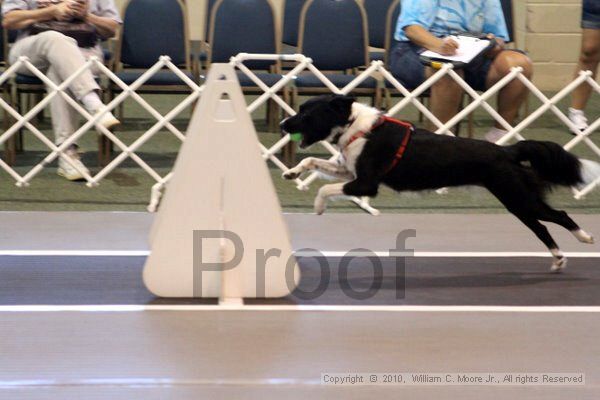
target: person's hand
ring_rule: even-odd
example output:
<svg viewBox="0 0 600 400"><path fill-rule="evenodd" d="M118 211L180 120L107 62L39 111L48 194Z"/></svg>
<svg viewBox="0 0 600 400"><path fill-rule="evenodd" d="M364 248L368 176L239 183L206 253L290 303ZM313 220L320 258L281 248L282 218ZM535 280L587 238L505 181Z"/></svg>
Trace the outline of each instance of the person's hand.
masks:
<svg viewBox="0 0 600 400"><path fill-rule="evenodd" d="M68 3L64 2L62 3L51 6L53 7L53 16L55 20L61 21L65 21L70 20L72 16L70 7Z"/></svg>
<svg viewBox="0 0 600 400"><path fill-rule="evenodd" d="M72 0L69 4L69 8L71 11L71 16L78 19L83 19L87 16L89 8L87 0Z"/></svg>
<svg viewBox="0 0 600 400"><path fill-rule="evenodd" d="M432 50L442 55L448 56L456 54L456 50L459 48L459 44L455 40L450 37L445 37L447 38L440 39L437 48Z"/></svg>
<svg viewBox="0 0 600 400"><path fill-rule="evenodd" d="M490 40L494 40L496 43L494 47L486 54L486 57L494 59L501 51L505 49L505 43L503 39L496 37L492 34L488 34L487 33L486 38Z"/></svg>

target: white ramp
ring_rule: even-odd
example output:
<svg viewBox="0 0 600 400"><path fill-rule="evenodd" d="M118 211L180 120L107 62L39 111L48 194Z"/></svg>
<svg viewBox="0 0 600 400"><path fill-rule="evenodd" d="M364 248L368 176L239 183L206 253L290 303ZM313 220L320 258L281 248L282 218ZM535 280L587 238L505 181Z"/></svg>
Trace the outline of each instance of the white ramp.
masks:
<svg viewBox="0 0 600 400"><path fill-rule="evenodd" d="M291 293L299 280L299 270L293 255L288 232L267 166L260 153L257 136L233 67L226 64L213 64L201 99L193 114L186 137L175 164L173 176L169 183L150 236L151 253L144 268L144 282L151 292L162 297L218 297L222 300L259 297L281 297Z"/></svg>

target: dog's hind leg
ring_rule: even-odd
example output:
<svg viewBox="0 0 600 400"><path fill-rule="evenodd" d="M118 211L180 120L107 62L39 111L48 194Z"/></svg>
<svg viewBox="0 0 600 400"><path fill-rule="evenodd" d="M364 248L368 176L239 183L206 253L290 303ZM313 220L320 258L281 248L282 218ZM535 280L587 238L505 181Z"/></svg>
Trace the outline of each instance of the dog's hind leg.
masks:
<svg viewBox="0 0 600 400"><path fill-rule="evenodd" d="M553 209L542 200L538 219L554 223L559 225L570 231L580 242L584 243L593 244L594 242L594 238L578 226L568 215L565 211Z"/></svg>
<svg viewBox="0 0 600 400"><path fill-rule="evenodd" d="M538 221L540 214L544 209L539 205L544 203L538 193L530 191L526 184L515 177L515 179L505 180L498 179L490 181L494 183L486 185L488 189L506 208L509 211L529 228L546 246L554 258L551 269L552 272L561 272L567 265L567 259L560 250L547 228Z"/></svg>
<svg viewBox="0 0 600 400"><path fill-rule="evenodd" d="M509 210L530 229L531 229L534 233L548 248L554 259L551 268L551 272L560 272L566 267L567 259L561 251L549 232L548 229L535 218L528 215L530 213L519 210L516 211L509 209Z"/></svg>

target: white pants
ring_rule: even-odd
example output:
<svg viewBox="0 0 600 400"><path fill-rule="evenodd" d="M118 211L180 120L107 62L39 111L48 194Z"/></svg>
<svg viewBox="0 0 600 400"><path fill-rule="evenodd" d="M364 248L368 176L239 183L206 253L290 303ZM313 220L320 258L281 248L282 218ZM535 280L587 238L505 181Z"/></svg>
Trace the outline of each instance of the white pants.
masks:
<svg viewBox="0 0 600 400"><path fill-rule="evenodd" d="M33 36L29 36L18 41L12 46L9 56L9 62L14 65L20 56L27 56L31 63L47 75L49 79L58 84L63 82L72 75L85 63L86 59L94 55L102 59L102 49L98 46L91 49L79 49L76 40L54 31L47 31ZM58 145L76 131L78 125L80 114L68 104L62 96L56 94L50 102L51 117L55 137L55 141ZM71 94L78 100L87 94L100 88L94 79L93 74L98 72L96 67L91 70L86 70L75 79L69 87ZM26 75L34 75L24 65L16 72Z"/></svg>

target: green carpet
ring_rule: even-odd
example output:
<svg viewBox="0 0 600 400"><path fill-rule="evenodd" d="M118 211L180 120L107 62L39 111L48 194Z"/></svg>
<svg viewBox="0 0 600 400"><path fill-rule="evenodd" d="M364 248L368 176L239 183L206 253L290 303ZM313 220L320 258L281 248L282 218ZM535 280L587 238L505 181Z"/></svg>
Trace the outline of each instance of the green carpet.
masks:
<svg viewBox="0 0 600 400"><path fill-rule="evenodd" d="M32 180L30 187L18 188L10 176L2 171L0 178L0 209L20 211L37 210L62 211L144 211L149 199L153 179L129 158L95 188L87 188L84 183L69 182L56 175L56 161ZM384 212L424 212L489 213L503 212L502 206L483 189L453 188L445 195L439 195L433 192L398 194L384 188L372 204ZM137 154L162 175L167 174L173 164L181 142L168 131L162 130L138 150ZM281 179L279 170L270 164L274 183L284 210L290 212L306 212L311 210L314 196L322 181L316 181L307 192L298 192L294 183ZM125 106L123 124L117 133L126 144L132 143L153 124L152 117L130 99ZM528 139L552 140L563 145L572 138L559 120L552 113L548 112L523 132ZM551 194L550 202L557 207L579 213L600 213L600 189L596 189L583 200L574 200L569 190L561 189ZM48 151L30 132L24 132L25 151L17 156L17 172L24 174L47 155ZM83 161L93 172L97 172L97 135L93 132L87 132L79 143L84 154ZM260 139L267 147L279 138L279 133L267 133L263 108L256 111L253 116ZM165 95L146 95L145 98L164 115L184 97ZM475 137L481 137L492 124L492 119L482 109L475 113ZM362 212L352 203L341 200L331 204L332 211L347 212ZM173 123L185 133L191 113L187 111L179 116ZM572 151L582 157L597 159L585 144L580 144ZM594 97L588 107L591 121L598 117L600 101ZM309 155L325 155L324 150L317 145L299 153L299 159ZM396 117L417 121L419 116L412 106ZM52 139L50 122L48 117L37 125ZM535 99L530 98L529 113L533 112L541 104ZM562 110L566 110L568 106L566 100L557 105ZM467 124L462 123L461 134L466 136Z"/></svg>

